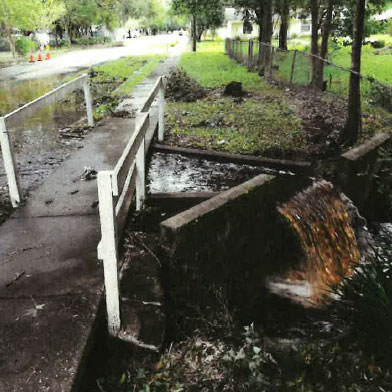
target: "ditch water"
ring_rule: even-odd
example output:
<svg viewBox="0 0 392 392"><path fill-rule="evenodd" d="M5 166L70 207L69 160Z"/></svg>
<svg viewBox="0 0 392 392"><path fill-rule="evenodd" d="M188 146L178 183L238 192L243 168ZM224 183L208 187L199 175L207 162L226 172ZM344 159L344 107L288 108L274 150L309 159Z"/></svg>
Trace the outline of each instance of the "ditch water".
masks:
<svg viewBox="0 0 392 392"><path fill-rule="evenodd" d="M172 154L156 153L151 157L151 162L149 166L148 177L149 188L151 193L172 193L195 192L210 192L223 191L240 184L260 174L283 175L291 175L292 173L275 170L265 167L259 167L247 165L240 165L232 163L219 163L202 159L186 157L178 154Z"/></svg>
<svg viewBox="0 0 392 392"><path fill-rule="evenodd" d="M80 119L86 114L82 106L81 98L74 94L70 94L68 99L56 104L47 107L41 110L28 120L19 126L9 130L9 136L15 152L15 157L20 175L22 189L26 191L40 184L50 171L61 163L73 148L76 141L62 138L59 130L68 127ZM45 94L65 82L66 75L54 77L22 81L11 80L0 83L0 114L4 115ZM3 165L1 161L0 170L0 194L6 193L6 179Z"/></svg>

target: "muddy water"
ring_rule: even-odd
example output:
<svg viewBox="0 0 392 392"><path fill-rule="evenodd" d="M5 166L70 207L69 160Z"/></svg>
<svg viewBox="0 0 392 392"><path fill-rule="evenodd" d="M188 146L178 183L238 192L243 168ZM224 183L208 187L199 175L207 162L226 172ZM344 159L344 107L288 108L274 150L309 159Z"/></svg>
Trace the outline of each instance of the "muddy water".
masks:
<svg viewBox="0 0 392 392"><path fill-rule="evenodd" d="M149 189L151 193L188 192L196 192L219 191L226 190L241 183L250 179L259 174L287 175L287 173L274 170L262 167L255 167L247 165L242 165L222 163L187 157L176 154L169 154L157 153L152 156L148 174Z"/></svg>
<svg viewBox="0 0 392 392"><path fill-rule="evenodd" d="M61 138L59 130L69 126L84 116L83 103L80 96L72 94L65 101L47 107L36 113L36 115L17 127L9 130L11 142L14 148L16 161L20 175L22 188L24 192L40 184L47 175L53 168L61 163L71 150L75 148L76 141ZM0 83L0 114L4 115L50 91L65 82L65 75L50 78L27 81L6 81ZM6 179L0 154L0 193L6 192Z"/></svg>

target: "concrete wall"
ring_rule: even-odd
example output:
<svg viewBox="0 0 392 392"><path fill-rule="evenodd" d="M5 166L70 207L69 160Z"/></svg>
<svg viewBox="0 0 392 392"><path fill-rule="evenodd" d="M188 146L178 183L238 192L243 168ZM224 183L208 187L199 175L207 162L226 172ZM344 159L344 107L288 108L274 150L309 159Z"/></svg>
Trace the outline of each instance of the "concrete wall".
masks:
<svg viewBox="0 0 392 392"><path fill-rule="evenodd" d="M372 216L376 212L377 206L370 204L375 204L379 203L375 197L377 192L375 178L380 169L379 154L379 149L384 146L390 141L390 135L378 133L362 144L349 150L341 155L336 170L336 177L335 182L339 184L345 194L349 197L365 216L378 220Z"/></svg>
<svg viewBox="0 0 392 392"><path fill-rule="evenodd" d="M245 315L262 294L263 281L267 274L283 269L289 264L295 264L296 257L301 255L298 243L292 232L277 212L276 205L291 198L298 190L310 184L310 180L298 177L286 178L277 178L265 175L261 175L245 183L196 206L166 221L161 224L161 238L162 258L164 266L164 281L168 304L172 305L171 317L175 319L174 323L186 329L190 326L186 322L187 317L196 318L199 310L206 317L219 307L220 298L225 298L229 307L240 306Z"/></svg>

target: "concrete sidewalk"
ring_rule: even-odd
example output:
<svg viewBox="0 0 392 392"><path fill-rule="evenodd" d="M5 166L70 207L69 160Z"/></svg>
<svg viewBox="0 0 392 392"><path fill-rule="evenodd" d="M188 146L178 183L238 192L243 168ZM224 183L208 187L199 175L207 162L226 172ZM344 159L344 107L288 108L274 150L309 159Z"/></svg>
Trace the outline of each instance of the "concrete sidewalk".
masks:
<svg viewBox="0 0 392 392"><path fill-rule="evenodd" d="M26 205L18 210L0 229L0 392L23 391L69 391L75 388L79 367L88 344L102 298L103 275L101 262L97 258L96 248L100 238L97 187L96 180L81 181L80 176L88 165L97 171L112 169L119 158L134 129L135 120L126 118L109 118L85 139L83 149L77 151L54 172L45 183L30 195ZM176 58L169 58L149 79L134 92L138 104L150 90L158 75L164 74L177 62ZM153 122L150 132L150 138L155 127Z"/></svg>

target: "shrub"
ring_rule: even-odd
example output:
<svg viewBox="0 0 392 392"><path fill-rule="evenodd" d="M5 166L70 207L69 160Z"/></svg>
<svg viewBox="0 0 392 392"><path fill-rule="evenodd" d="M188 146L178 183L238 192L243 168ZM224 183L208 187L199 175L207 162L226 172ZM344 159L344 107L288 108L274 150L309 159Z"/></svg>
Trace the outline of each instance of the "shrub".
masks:
<svg viewBox="0 0 392 392"><path fill-rule="evenodd" d="M371 103L379 106L385 109L390 112L392 112L392 88L388 86L383 85L379 83L373 79L370 79L371 83L370 89L369 96Z"/></svg>
<svg viewBox="0 0 392 392"><path fill-rule="evenodd" d="M85 46L89 46L99 44L109 43L113 42L113 39L110 37L105 37L101 36L97 37L91 37L83 36L85 37L77 38L73 41L78 45Z"/></svg>
<svg viewBox="0 0 392 392"><path fill-rule="evenodd" d="M3 38L0 37L0 52L6 52L10 51L10 46L7 40Z"/></svg>
<svg viewBox="0 0 392 392"><path fill-rule="evenodd" d="M18 54L22 55L26 55L33 51L37 50L39 44L33 41L29 38L24 36L20 36L22 37L19 37L15 44L15 47Z"/></svg>
<svg viewBox="0 0 392 392"><path fill-rule="evenodd" d="M52 47L65 48L70 46L70 41L66 39L61 39L57 40L57 45L55 40L51 40L49 44L51 48Z"/></svg>
<svg viewBox="0 0 392 392"><path fill-rule="evenodd" d="M385 46L385 42L386 41L382 40L371 41L371 46L374 48L384 48Z"/></svg>
<svg viewBox="0 0 392 392"><path fill-rule="evenodd" d="M344 278L342 285L335 291L339 296L340 300L338 301L339 317L350 324L352 337L369 353L373 355L379 360L390 363L392 360L390 353L392 349L392 240L389 233L385 229L380 231L376 257L356 267L353 276Z"/></svg>

